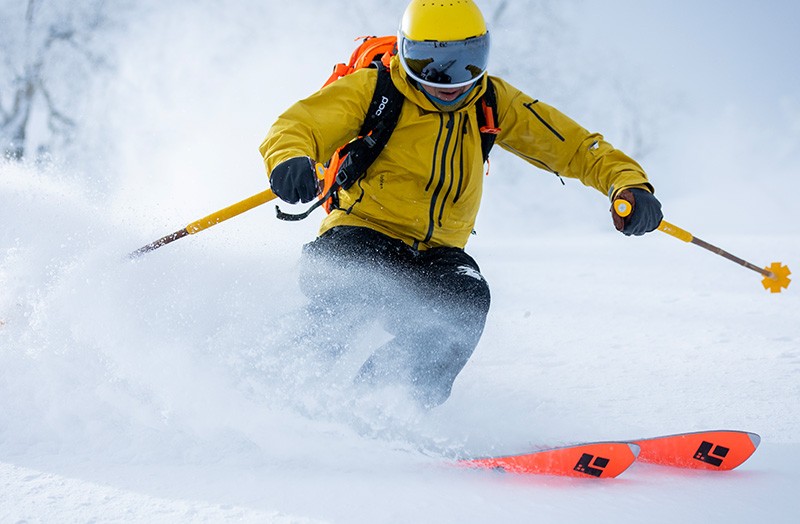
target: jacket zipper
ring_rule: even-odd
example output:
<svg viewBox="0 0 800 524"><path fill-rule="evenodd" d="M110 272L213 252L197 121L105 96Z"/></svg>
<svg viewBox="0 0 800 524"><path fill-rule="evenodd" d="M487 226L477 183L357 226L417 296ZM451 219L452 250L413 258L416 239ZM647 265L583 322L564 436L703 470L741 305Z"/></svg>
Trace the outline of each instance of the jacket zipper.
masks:
<svg viewBox="0 0 800 524"><path fill-rule="evenodd" d="M435 225L435 219L436 203L443 187L446 178L447 160L447 153L452 136L454 127L454 115L448 112L447 132L441 154L441 161L440 166L439 179L433 193L429 210L429 225L427 234L423 242L426 243L432 238ZM437 161L436 155L438 148L438 143L441 136L442 124L445 116L440 114L441 123L440 124L440 132L434 154L434 165L431 180L426 188L429 189L434 177Z"/></svg>
<svg viewBox="0 0 800 524"><path fill-rule="evenodd" d="M538 103L538 100L534 100L532 103L523 104L539 121L557 137L560 141L565 142L565 138L550 124L537 112L533 108L534 104Z"/></svg>
<svg viewBox="0 0 800 524"><path fill-rule="evenodd" d="M459 178L456 193L453 200L454 205L460 198L463 184L464 174L464 145L468 131L469 120L469 116L465 114L462 129L462 131L459 152Z"/></svg>
<svg viewBox="0 0 800 524"><path fill-rule="evenodd" d="M459 130L462 128L463 114L458 113L458 124L454 125L453 129L457 131L454 134L455 141L452 148L449 170L450 175L448 188L444 196L441 200L441 204L438 219L438 223L439 227L442 227L442 220L445 207L452 191L455 178L455 162L456 154L459 149L459 147L463 142L460 138L460 134Z"/></svg>
<svg viewBox="0 0 800 524"><path fill-rule="evenodd" d="M436 158L438 153L439 145L441 140L444 124L444 120L442 115L440 113L440 125L434 148L431 173L429 181L425 188L426 193L429 190L433 182L435 176L436 166Z"/></svg>
<svg viewBox="0 0 800 524"><path fill-rule="evenodd" d="M520 157L535 163L539 165L544 169L560 177L560 174L544 162L538 159L525 154L513 147L503 142L502 147L512 152L516 155Z"/></svg>

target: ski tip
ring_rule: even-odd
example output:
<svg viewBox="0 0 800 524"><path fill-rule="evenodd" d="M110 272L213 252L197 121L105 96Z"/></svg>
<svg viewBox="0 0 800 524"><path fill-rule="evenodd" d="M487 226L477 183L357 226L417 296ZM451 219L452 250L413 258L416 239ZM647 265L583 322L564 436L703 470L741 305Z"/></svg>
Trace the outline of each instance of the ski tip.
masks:
<svg viewBox="0 0 800 524"><path fill-rule="evenodd" d="M760 444L761 438L758 434L735 430L715 430L684 433L645 439L635 441L643 449L637 460L641 462L682 468L724 471L735 469L750 458Z"/></svg>
<svg viewBox="0 0 800 524"><path fill-rule="evenodd" d="M750 439L752 443L754 448L758 448L761 442L761 438L759 434L753 433L748 432L747 434Z"/></svg>

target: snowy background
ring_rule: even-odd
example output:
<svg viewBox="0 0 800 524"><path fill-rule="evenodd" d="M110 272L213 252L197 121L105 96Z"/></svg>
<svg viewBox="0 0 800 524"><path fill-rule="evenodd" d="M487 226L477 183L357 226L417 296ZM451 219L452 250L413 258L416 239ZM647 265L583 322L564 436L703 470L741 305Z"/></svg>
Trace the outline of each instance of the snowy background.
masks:
<svg viewBox="0 0 800 524"><path fill-rule="evenodd" d="M235 2L1 2L0 22L2 124L11 126L12 93L53 27L76 27L92 37L49 47L39 83L50 96L33 98L25 157L0 163L0 519L4 522L584 522L794 522L800 503L800 301L796 282L782 295L766 294L754 272L659 233L632 240L613 232L604 196L535 169L499 150L494 154L476 234L468 246L493 288L493 305L484 337L446 404L428 413L417 412L391 392L355 396L348 380L368 353L371 334L330 372L324 373L280 343L282 326L303 300L294 282L300 246L314 236L319 217L296 225L277 221L269 204L130 263L124 254L267 186L257 146L281 109L322 85L332 64L349 56L356 35L393 33L406 2L239 1ZM800 272L800 110L797 21L800 5L789 1L557 2L481 2L494 34L492 71L558 108L642 161L656 187L668 220L758 265L779 261ZM588 440L621 439L721 427L759 432L764 443L747 465L728 474L694 473L637 465L617 480L593 482L466 471L449 467L445 457L511 452Z"/></svg>

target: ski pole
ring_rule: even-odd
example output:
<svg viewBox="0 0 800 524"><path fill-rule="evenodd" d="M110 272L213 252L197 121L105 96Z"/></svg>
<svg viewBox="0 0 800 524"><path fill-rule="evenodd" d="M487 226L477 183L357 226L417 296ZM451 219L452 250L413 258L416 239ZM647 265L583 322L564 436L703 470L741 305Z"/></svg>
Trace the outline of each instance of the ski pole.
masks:
<svg viewBox="0 0 800 524"><path fill-rule="evenodd" d="M275 199L276 195L270 190L265 190L191 223L184 228L163 237L140 248L128 254L129 258L134 259L183 237L197 233L263 204ZM321 179L324 175L325 165L317 163L316 168L317 174Z"/></svg>
<svg viewBox="0 0 800 524"><path fill-rule="evenodd" d="M782 289L787 288L792 280L788 277L791 273L788 267L783 265L779 262L773 262L768 268L761 268L726 251L696 237L689 232L666 221L662 220L657 229L687 243L692 243L760 274L765 277L762 281L763 287L773 293L780 293ZM627 217L632 211L632 207L629 202L623 199L616 199L613 204L614 209L620 217Z"/></svg>
<svg viewBox="0 0 800 524"><path fill-rule="evenodd" d="M270 190L266 190L191 223L184 228L177 231L169 235L165 236L130 253L128 258L137 258L147 253L188 235L194 234L211 227L223 221L227 220L258 206L275 199L276 195Z"/></svg>

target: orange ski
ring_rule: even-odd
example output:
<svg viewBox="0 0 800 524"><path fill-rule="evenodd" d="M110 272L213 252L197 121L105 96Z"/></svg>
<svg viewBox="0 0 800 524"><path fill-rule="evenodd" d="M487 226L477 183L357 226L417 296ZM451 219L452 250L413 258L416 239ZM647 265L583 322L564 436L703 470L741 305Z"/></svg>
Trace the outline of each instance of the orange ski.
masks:
<svg viewBox="0 0 800 524"><path fill-rule="evenodd" d="M603 442L576 445L565 447L548 449L519 455L460 460L457 464L474 468L499 470L512 473L561 476L585 478L615 478L633 464L639 452L638 444L624 442Z"/></svg>
<svg viewBox="0 0 800 524"><path fill-rule="evenodd" d="M742 464L754 453L760 442L760 436L754 433L726 430L707 431L679 434L633 441L641 448L638 461L660 465L684 468L712 470L731 470Z"/></svg>

